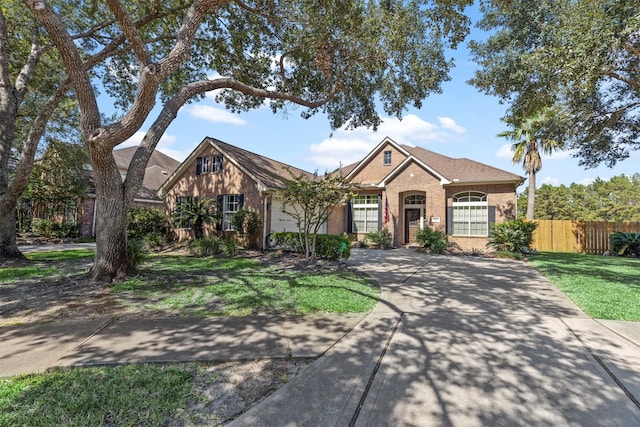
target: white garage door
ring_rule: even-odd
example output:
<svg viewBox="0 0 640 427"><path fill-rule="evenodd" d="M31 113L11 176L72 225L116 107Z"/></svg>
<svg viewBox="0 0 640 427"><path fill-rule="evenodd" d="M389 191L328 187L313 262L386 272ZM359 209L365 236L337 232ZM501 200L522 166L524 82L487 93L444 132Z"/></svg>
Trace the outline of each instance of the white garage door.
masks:
<svg viewBox="0 0 640 427"><path fill-rule="evenodd" d="M271 223L270 232L299 232L296 220L286 213L282 212L283 199L279 196L273 196L272 204ZM323 225L318 233L325 234L326 232L326 224Z"/></svg>

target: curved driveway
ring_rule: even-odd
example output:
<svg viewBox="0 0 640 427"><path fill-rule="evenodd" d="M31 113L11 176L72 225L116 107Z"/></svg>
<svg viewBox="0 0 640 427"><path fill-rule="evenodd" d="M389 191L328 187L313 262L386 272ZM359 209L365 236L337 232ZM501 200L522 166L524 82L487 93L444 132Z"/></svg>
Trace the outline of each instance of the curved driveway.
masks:
<svg viewBox="0 0 640 427"><path fill-rule="evenodd" d="M327 353L287 385L235 421L232 425L315 426L337 425L374 426L507 426L524 425L583 426L640 426L640 323L608 322L591 320L543 277L522 262L474 257L424 255L408 248L390 251L354 250L348 263L373 276L382 286L381 300L373 312Z"/></svg>

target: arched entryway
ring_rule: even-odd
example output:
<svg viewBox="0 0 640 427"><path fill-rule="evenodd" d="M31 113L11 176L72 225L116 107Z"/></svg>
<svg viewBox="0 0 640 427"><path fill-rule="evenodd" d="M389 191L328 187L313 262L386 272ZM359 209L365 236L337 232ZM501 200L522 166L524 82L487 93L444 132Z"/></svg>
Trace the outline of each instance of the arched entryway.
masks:
<svg viewBox="0 0 640 427"><path fill-rule="evenodd" d="M404 196L403 202L404 220L404 243L408 244L417 242L417 235L420 229L424 228L426 197L424 193L411 193Z"/></svg>

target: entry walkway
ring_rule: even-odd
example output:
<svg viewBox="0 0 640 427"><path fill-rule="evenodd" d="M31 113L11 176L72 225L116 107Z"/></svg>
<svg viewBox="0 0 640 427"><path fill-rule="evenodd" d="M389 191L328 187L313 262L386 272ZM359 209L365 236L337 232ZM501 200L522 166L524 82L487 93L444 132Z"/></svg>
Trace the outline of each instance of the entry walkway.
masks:
<svg viewBox="0 0 640 427"><path fill-rule="evenodd" d="M266 426L420 426L443 425L453 426L540 425L569 426L640 426L640 323L595 321L589 318L544 278L522 262L471 257L430 256L404 249L390 251L354 250L348 262L375 277L382 286L382 298L375 311L326 354L291 382L231 424L235 426L261 425Z"/></svg>

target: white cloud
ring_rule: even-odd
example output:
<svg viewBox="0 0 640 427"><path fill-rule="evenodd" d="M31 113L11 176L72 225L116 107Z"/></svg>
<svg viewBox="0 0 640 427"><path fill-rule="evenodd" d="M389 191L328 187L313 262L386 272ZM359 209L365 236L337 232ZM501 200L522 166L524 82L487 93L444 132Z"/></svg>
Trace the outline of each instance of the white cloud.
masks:
<svg viewBox="0 0 640 427"><path fill-rule="evenodd" d="M246 120L241 119L238 115L220 108L206 105L197 104L187 108L186 111L191 117L203 119L215 123L224 123L242 126L247 124Z"/></svg>
<svg viewBox="0 0 640 427"><path fill-rule="evenodd" d="M575 152L575 150L557 150L559 151L555 151L550 154L543 154L542 157L543 160L563 160L571 157Z"/></svg>
<svg viewBox="0 0 640 427"><path fill-rule="evenodd" d="M442 128L445 129L453 131L453 132L458 134L462 134L466 132L465 128L457 124L454 119L447 117L437 117L438 121L439 121Z"/></svg>
<svg viewBox="0 0 640 427"><path fill-rule="evenodd" d="M122 148L134 146L138 146L142 141L145 135L146 135L146 131L138 131L131 137L127 140L120 144L117 148ZM158 148L172 144L176 142L176 137L168 134L164 134L160 139L158 143Z"/></svg>
<svg viewBox="0 0 640 427"><path fill-rule="evenodd" d="M539 182L539 184L548 184L554 186L559 186L561 182L559 178L548 176Z"/></svg>
<svg viewBox="0 0 640 427"><path fill-rule="evenodd" d="M512 160L513 158L513 153L511 149L512 145L513 144L505 144L500 147L496 153L496 157L504 159L507 159Z"/></svg>
<svg viewBox="0 0 640 427"><path fill-rule="evenodd" d="M593 178L591 178L587 177L589 178L584 178L577 182L577 184L581 184L582 185L587 186L593 183L595 179Z"/></svg>
<svg viewBox="0 0 640 427"><path fill-rule="evenodd" d="M413 114L409 114L401 120L394 118L384 118L376 133L366 128L358 128L354 130L346 130L342 128L335 131L333 137L324 140L318 144L313 144L309 146L310 155L305 160L330 169L338 168L340 159L346 165L362 159L367 154L386 136L391 137L397 143L412 146L435 142L446 142L456 138L460 134L467 131L456 123L455 120L447 117L438 117L439 125L428 122Z"/></svg>

